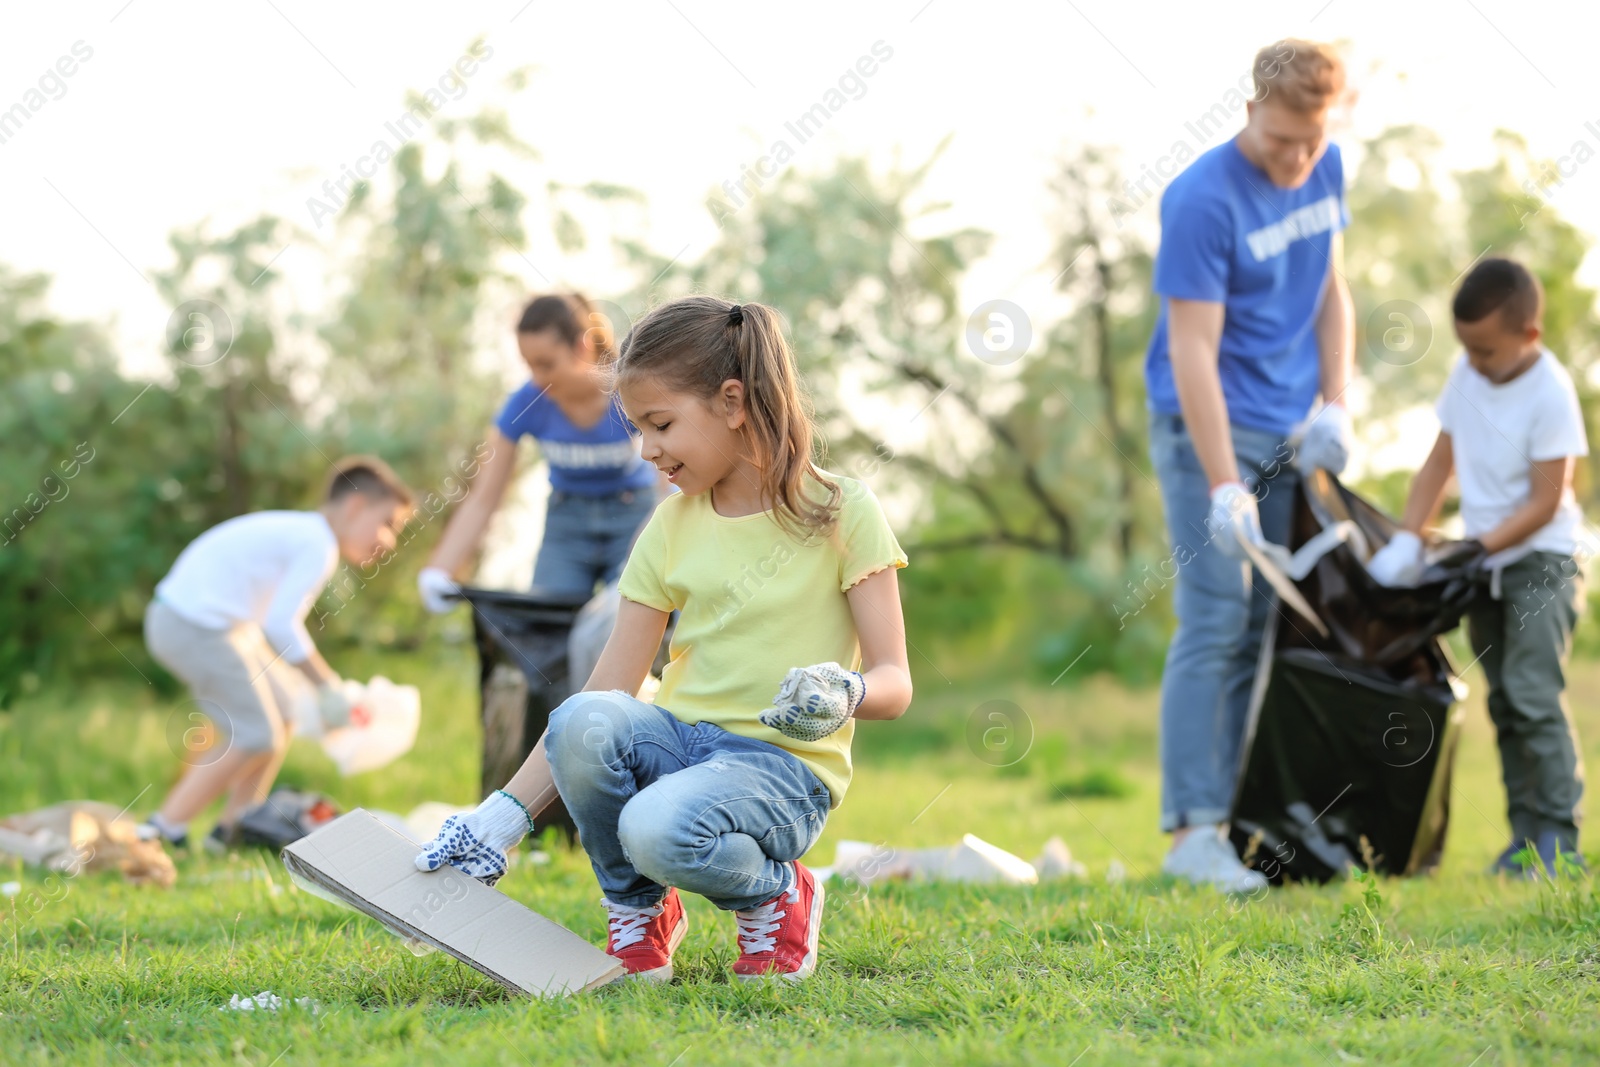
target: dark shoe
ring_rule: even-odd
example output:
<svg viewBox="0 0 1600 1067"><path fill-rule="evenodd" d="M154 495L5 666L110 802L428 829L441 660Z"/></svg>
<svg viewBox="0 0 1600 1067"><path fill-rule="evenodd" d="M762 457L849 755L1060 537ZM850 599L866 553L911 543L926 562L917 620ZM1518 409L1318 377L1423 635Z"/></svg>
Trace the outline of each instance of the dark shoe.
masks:
<svg viewBox="0 0 1600 1067"><path fill-rule="evenodd" d="M223 855L240 845L239 837L236 828L229 828L219 823L213 829L203 840L203 846L207 852L217 855Z"/></svg>
<svg viewBox="0 0 1600 1067"><path fill-rule="evenodd" d="M1581 854L1571 841L1563 841L1561 835L1554 831L1540 833L1536 841L1510 844L1490 868L1489 874L1502 874L1526 880L1536 880L1542 877L1580 876L1587 873L1587 866Z"/></svg>

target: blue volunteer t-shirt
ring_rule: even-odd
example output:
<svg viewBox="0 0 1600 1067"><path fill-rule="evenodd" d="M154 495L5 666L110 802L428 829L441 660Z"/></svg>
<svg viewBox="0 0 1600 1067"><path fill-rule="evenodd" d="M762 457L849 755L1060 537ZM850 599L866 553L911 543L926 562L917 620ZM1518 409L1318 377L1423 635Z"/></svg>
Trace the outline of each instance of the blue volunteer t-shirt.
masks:
<svg viewBox="0 0 1600 1067"><path fill-rule="evenodd" d="M548 464L552 489L580 496L602 496L653 486L658 476L652 465L641 458L639 445L615 395L602 420L586 430L573 424L552 400L530 381L511 394L495 421L496 428L514 443L526 435L536 439Z"/></svg>
<svg viewBox="0 0 1600 1067"><path fill-rule="evenodd" d="M1337 145L1330 144L1300 189L1280 189L1230 141L1202 154L1166 188L1160 204L1161 238L1154 270L1154 290L1163 298L1147 353L1145 369L1149 408L1158 415L1181 413L1168 352L1168 298L1224 303L1225 315L1219 347L1219 376L1231 423L1285 434L1308 413L1319 389L1319 363L1315 324L1328 276L1333 235L1348 225L1342 159Z"/></svg>

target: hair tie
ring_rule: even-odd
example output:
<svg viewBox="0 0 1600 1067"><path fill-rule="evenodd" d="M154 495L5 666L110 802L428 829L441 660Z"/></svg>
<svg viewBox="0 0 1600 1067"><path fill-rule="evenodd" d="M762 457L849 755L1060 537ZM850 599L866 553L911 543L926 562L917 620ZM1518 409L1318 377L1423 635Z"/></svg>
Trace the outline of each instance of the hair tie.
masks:
<svg viewBox="0 0 1600 1067"><path fill-rule="evenodd" d="M731 326L737 326L742 325L744 318L742 305L734 304L728 314L728 324Z"/></svg>

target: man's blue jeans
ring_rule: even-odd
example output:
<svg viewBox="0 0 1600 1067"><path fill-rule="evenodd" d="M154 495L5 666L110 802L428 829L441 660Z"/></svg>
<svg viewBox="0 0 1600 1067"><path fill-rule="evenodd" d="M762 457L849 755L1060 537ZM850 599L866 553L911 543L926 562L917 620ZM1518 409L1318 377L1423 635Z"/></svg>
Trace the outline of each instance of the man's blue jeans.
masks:
<svg viewBox="0 0 1600 1067"><path fill-rule="evenodd" d="M545 744L557 789L574 821L607 900L640 908L659 902L669 885L699 894L726 910L752 908L791 888L794 862L810 849L822 832L831 804L829 790L801 760L769 743L739 736L710 723L687 725L665 710L615 690L582 692L566 700L551 714Z"/></svg>
<svg viewBox="0 0 1600 1067"><path fill-rule="evenodd" d="M1276 594L1247 564L1227 557L1212 542L1206 526L1211 488L1180 417L1151 413L1150 452L1161 489L1172 554L1163 574L1175 567L1174 612L1178 623L1167 654L1162 683L1160 725L1163 830L1224 821L1230 808L1259 650ZM1256 495L1263 534L1268 541L1284 545L1289 533L1299 472L1291 465L1292 452L1281 435L1234 425L1232 437L1242 480Z"/></svg>

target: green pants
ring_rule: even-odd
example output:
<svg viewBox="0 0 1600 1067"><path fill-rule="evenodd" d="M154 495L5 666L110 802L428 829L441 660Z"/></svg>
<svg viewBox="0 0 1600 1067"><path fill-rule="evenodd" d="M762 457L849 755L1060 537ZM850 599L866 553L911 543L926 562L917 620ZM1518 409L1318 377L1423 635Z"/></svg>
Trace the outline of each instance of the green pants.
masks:
<svg viewBox="0 0 1600 1067"><path fill-rule="evenodd" d="M1569 556L1536 551L1502 570L1499 600L1482 599L1468 614L1469 639L1488 679L1488 710L1497 734L1513 844L1536 841L1542 832L1555 832L1565 848L1576 850L1584 782L1580 748L1565 697L1565 673L1574 626L1584 601L1584 581L1580 566Z"/></svg>

